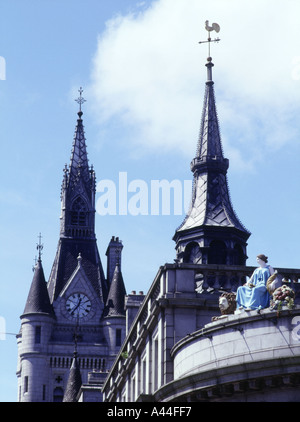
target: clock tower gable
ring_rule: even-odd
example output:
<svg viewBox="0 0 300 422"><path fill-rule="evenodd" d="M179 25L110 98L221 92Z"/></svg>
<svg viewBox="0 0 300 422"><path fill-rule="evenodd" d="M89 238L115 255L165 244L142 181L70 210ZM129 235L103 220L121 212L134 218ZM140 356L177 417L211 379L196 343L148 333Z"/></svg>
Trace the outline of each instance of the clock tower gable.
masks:
<svg viewBox="0 0 300 422"><path fill-rule="evenodd" d="M81 257L79 254L78 259L78 265L53 304L59 322L63 322L63 320L84 322L97 323L100 319L104 306L93 286L86 274L81 264Z"/></svg>

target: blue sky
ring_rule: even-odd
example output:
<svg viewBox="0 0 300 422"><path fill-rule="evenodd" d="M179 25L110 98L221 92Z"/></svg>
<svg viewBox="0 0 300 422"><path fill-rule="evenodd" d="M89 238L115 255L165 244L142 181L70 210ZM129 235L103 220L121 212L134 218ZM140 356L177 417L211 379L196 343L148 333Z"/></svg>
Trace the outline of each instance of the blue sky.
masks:
<svg viewBox="0 0 300 422"><path fill-rule="evenodd" d="M204 21L219 22L221 42L212 46L213 72L224 154L231 161L228 176L233 206L242 222L252 233L248 243L248 265L255 265L255 256L260 253L268 254L272 267L299 268L298 240L300 232L299 158L300 152L300 3L296 0L249 0L241 1L163 0L151 1L115 0L0 0L0 55L6 62L6 80L0 80L1 165L0 170L1 237L0 316L5 320L7 333L17 333L32 278L32 272L39 232L43 237L43 267L48 278L53 261L59 236L60 190L64 165L69 162L76 120L78 88L82 85L87 102L83 105L85 130L90 164L94 165L98 181L108 179L118 184L119 172L127 172L128 181L143 180L149 187L152 180L191 180L190 163L195 154L201 115L206 73L207 46L197 42L207 38ZM115 215L96 215L96 230L101 258L105 269L105 250L112 235L119 236L123 241L123 274L127 290L148 290L160 265L174 260L175 252L172 237L185 216ZM0 340L0 401L15 401L17 397L16 378L17 350L15 336L6 334L5 340Z"/></svg>

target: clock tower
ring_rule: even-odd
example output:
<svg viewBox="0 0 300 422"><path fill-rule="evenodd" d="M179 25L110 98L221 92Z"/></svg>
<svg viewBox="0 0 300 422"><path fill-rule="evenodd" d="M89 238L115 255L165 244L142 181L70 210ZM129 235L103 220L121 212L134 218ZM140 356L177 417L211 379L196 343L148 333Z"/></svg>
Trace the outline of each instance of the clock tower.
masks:
<svg viewBox="0 0 300 422"><path fill-rule="evenodd" d="M118 314L108 314L106 306L114 307L114 300L117 304L124 303L126 292L120 268L122 244L118 237L113 240L114 247L109 246L108 270L111 274L113 262L116 266L118 277L105 277L98 249L95 231L95 203L96 179L93 167L89 166L84 131L81 106L84 101L80 88L79 111L69 167L65 166L61 191L61 209L59 242L48 282L46 283L43 270L41 256L42 244L38 245L39 257L23 314L21 316L21 328L18 338L18 401L37 402L45 402L62 401L66 393L70 370L74 365L74 340L76 336L76 366L81 375L83 385L88 383L90 373L97 373L98 395L94 400L101 401L99 383L103 382L125 336L126 327L124 306L120 308Z"/></svg>

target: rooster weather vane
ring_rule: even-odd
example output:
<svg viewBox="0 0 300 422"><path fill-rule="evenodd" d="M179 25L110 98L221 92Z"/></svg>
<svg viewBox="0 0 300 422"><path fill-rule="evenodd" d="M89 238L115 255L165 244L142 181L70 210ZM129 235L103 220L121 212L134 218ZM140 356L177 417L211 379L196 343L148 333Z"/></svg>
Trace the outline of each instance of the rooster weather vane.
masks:
<svg viewBox="0 0 300 422"><path fill-rule="evenodd" d="M206 43L208 43L208 53L210 58L210 46L211 42L219 42L220 40L220 38L211 39L211 32L214 31L218 33L220 31L220 27L219 24L213 22L211 26L209 26L209 22L207 19L205 22L205 28L208 32L208 40L206 41L200 41L199 44Z"/></svg>

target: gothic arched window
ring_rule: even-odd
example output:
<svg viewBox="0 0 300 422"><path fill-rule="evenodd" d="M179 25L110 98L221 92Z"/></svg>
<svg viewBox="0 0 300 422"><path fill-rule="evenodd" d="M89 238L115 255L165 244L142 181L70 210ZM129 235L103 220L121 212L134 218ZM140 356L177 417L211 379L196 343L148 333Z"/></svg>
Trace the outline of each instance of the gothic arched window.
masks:
<svg viewBox="0 0 300 422"><path fill-rule="evenodd" d="M72 205L71 212L71 225L76 226L86 226L87 224L87 208L86 204L82 198L78 197L73 203Z"/></svg>

